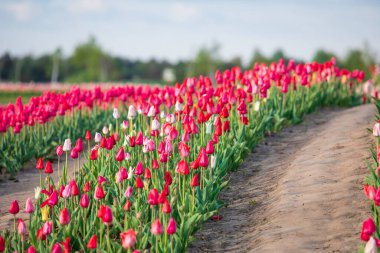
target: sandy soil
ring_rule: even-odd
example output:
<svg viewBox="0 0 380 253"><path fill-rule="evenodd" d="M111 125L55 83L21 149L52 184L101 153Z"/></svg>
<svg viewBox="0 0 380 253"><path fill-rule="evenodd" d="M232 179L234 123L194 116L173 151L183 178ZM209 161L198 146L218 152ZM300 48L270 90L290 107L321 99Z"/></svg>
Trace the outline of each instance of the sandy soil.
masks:
<svg viewBox="0 0 380 253"><path fill-rule="evenodd" d="M9 214L8 210L11 202L14 200L18 200L20 208L20 212L16 217L28 220L30 215L25 214L24 211L26 199L30 197L35 203L34 194L34 188L40 185L40 180L39 171L35 169L36 160L34 160L24 166L23 170L18 173L15 180L8 180L8 175L3 175L0 179L0 230L8 229L13 231L13 215ZM67 174L69 178L73 176L74 170L74 161L69 158L68 174ZM53 168L54 172L51 176L55 183L58 183L57 161L53 163ZM64 156L62 156L60 167L60 173L62 173L62 166L64 163ZM85 161L85 157L81 157L81 164ZM43 174L42 178L45 179L47 175ZM77 166L78 160L75 160L75 166Z"/></svg>
<svg viewBox="0 0 380 253"><path fill-rule="evenodd" d="M363 179L368 172L364 160L368 158L371 137L366 128L371 127L376 110L372 104L349 109L324 110L307 117L302 124L285 129L280 133L265 139L245 161L236 173L231 174L230 186L222 194L221 198L228 206L220 211L223 219L217 222L209 221L196 235L197 239L190 248L189 252L334 252L357 252L362 221L369 215L369 206L362 191Z"/></svg>

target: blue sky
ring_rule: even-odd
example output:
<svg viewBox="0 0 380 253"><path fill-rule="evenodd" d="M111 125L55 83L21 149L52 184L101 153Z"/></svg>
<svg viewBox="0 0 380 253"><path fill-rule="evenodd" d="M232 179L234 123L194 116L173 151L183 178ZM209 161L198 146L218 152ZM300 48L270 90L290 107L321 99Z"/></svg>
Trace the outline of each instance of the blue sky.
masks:
<svg viewBox="0 0 380 253"><path fill-rule="evenodd" d="M378 60L380 59L380 0L346 0L284 1L280 0L270 1L168 1L84 0L19 0L1 0L0 5L0 53L7 51L17 55L29 54L38 55L51 51L60 46L66 56L70 54L78 43L86 41L90 35L94 35L103 49L112 54L133 58L148 59L152 57L174 61L193 57L196 50L202 46L217 42L221 45L220 54L225 60L240 55L246 61L251 57L255 48L259 48L266 54L272 53L275 49L282 48L289 55L306 60L310 59L317 48L323 48L336 52L340 57L349 49L363 47L365 40L369 43Z"/></svg>

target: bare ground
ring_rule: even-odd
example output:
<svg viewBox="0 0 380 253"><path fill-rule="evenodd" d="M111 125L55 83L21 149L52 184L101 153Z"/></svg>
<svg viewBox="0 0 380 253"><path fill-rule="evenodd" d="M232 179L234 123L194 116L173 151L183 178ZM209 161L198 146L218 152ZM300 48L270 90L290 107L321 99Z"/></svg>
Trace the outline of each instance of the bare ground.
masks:
<svg viewBox="0 0 380 253"><path fill-rule="evenodd" d="M371 136L365 128L371 127L376 110L372 104L349 109L326 109L308 116L302 124L287 128L271 137L266 138L245 161L236 172L232 173L229 187L221 195L221 199L229 206L221 209L222 220L216 222L208 221L196 235L197 240L190 247L189 252L335 252L356 252L360 241L361 222L369 215L369 207L362 190L363 180L368 171L365 165L365 159L369 158L369 149L371 145Z"/></svg>

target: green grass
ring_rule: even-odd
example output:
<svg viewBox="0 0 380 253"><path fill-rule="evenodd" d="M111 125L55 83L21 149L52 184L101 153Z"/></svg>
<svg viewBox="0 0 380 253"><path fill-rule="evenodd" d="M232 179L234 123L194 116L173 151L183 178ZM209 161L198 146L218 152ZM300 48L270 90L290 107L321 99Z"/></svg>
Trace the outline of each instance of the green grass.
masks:
<svg viewBox="0 0 380 253"><path fill-rule="evenodd" d="M6 105L9 103L15 103L16 100L18 96L21 96L22 97L22 101L24 104L28 103L29 99L34 96L38 96L41 95L41 92L37 91L24 91L20 92L12 91L0 91L0 105Z"/></svg>

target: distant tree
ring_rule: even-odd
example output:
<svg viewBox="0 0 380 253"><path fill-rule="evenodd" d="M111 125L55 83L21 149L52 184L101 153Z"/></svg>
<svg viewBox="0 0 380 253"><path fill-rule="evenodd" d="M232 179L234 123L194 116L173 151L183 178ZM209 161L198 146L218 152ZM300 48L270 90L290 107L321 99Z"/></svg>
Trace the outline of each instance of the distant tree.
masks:
<svg viewBox="0 0 380 253"><path fill-rule="evenodd" d="M288 61L288 59L285 55L285 54L282 49L279 49L275 51L272 56L270 60L272 62L276 62L280 60L281 59L285 60L283 61Z"/></svg>
<svg viewBox="0 0 380 253"><path fill-rule="evenodd" d="M328 51L326 51L323 49L318 49L315 53L312 59L312 61L318 62L321 63L329 61L332 57L336 57L335 58L337 62L339 66L340 65L340 61L337 56L333 53Z"/></svg>
<svg viewBox="0 0 380 253"><path fill-rule="evenodd" d="M110 70L110 57L104 53L96 42L95 38L91 37L87 43L81 44L76 47L72 56L68 60L68 76L66 77L66 81L73 82L85 82L96 81L94 82L104 81L107 79L107 75Z"/></svg>
<svg viewBox="0 0 380 253"><path fill-rule="evenodd" d="M211 75L216 69L220 61L219 52L220 47L219 44L215 43L210 48L203 46L197 53L195 58L191 63L190 61L189 71L189 75L192 76L207 75Z"/></svg>
<svg viewBox="0 0 380 253"><path fill-rule="evenodd" d="M15 64L14 60L8 52L7 51L0 59L0 81L7 80L11 80L12 78L12 73L14 73L14 70Z"/></svg>
<svg viewBox="0 0 380 253"><path fill-rule="evenodd" d="M253 67L253 66L257 61L257 63L261 63L266 62L264 63L269 63L270 61L259 49L255 49L254 54L253 52L253 56L249 63L249 68Z"/></svg>

